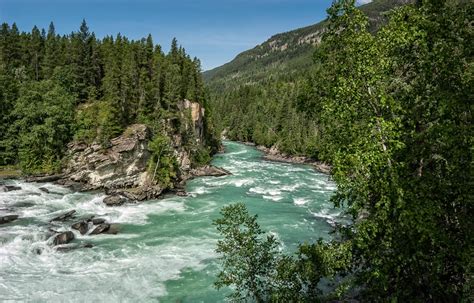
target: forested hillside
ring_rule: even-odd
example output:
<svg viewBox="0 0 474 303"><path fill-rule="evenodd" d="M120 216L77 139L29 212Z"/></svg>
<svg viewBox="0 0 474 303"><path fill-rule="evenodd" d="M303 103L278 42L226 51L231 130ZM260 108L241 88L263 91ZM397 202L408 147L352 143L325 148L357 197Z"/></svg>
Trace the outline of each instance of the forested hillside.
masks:
<svg viewBox="0 0 474 303"><path fill-rule="evenodd" d="M19 165L24 172L59 172L67 143L73 140L89 143L95 140L107 148L110 139L120 134L129 125L136 123L146 124L153 132L153 141L159 141L161 137L172 135L165 133L165 124L172 120L176 133L184 130L179 126L183 124L177 102L188 99L207 107L199 60L190 58L182 47L178 46L176 39L172 41L171 50L165 55L160 46L154 44L151 36L137 41L131 40L119 34L98 39L88 28L84 20L79 30L68 35L58 35L52 22L47 31L34 27L31 32L20 32L15 24L2 24L0 35L0 165ZM209 121L211 111L207 111L205 127L206 141L203 146L188 147L202 159L215 150L216 144Z"/></svg>
<svg viewBox="0 0 474 303"><path fill-rule="evenodd" d="M318 158L320 128L319 121L311 114L321 109L316 106L309 108L301 107L315 90L311 83L314 79L314 70L318 68L318 64L313 64L314 53L328 27L328 22L324 21L314 25L274 36L262 44L237 56L234 60L213 70L205 72L204 76L212 94L212 104L215 109L219 129L225 131L227 137L237 140L254 142L269 147L274 145L282 152L294 155L302 155ZM376 0L359 8L368 18L368 30L373 33L387 21L386 12L393 8L414 1L406 0Z"/></svg>
<svg viewBox="0 0 474 303"><path fill-rule="evenodd" d="M474 298L473 277L473 161L474 38L473 34L474 6L472 1L424 0L392 10L388 15L388 22L375 32L371 31L369 20L363 12L355 7L353 0L336 0L330 9L327 30L315 51L313 69L307 81L281 82L269 80L259 85L245 86L225 94L219 104L230 117L225 125L231 137L263 143L273 141L291 152L318 151L316 156L333 164L332 177L339 187L331 200L351 218L351 222L337 225L335 238L330 242L303 243L295 255L285 255L278 249L281 244L273 234L264 235L255 217L250 215L242 204L225 207L215 224L223 237L216 247L221 256L223 269L218 276L217 287L233 286L232 298L240 300L250 299L257 302L348 302L355 299L361 302L472 302Z"/></svg>
<svg viewBox="0 0 474 303"><path fill-rule="evenodd" d="M295 76L300 76L309 71L314 50L314 46L320 43L323 34L327 27L327 21L323 21L313 25L283 33L277 34L254 48L239 54L234 60L221 66L203 73L205 79L213 89L220 90L237 86L243 84L250 84L262 81L264 82L272 78L278 77L280 79L291 78ZM378 28L387 20L383 13L397 6L412 2L415 0L376 0L359 8L369 17L369 30L373 32Z"/></svg>

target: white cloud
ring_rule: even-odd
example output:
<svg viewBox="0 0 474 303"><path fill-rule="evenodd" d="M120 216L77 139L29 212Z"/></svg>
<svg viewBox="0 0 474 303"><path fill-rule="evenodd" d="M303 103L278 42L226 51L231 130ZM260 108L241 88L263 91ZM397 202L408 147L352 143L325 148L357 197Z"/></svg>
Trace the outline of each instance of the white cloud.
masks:
<svg viewBox="0 0 474 303"><path fill-rule="evenodd" d="M368 4L369 3L373 1L371 0L357 0L357 4L360 5Z"/></svg>

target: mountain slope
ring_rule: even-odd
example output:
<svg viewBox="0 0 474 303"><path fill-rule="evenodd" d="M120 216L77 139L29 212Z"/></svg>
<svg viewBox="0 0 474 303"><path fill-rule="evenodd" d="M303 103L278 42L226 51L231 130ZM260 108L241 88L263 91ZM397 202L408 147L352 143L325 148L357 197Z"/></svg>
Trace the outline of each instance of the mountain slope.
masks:
<svg viewBox="0 0 474 303"><path fill-rule="evenodd" d="M290 78L296 75L300 75L309 69L314 48L319 42L326 26L326 20L306 27L275 35L263 43L238 55L234 60L219 67L203 73L205 81L210 85L212 89L222 90L233 86L236 84L248 84L265 80L269 80L268 75ZM368 4L361 6L360 9L368 16L371 23L371 30L374 31L385 21L384 13L397 6L413 2L413 0L375 0Z"/></svg>

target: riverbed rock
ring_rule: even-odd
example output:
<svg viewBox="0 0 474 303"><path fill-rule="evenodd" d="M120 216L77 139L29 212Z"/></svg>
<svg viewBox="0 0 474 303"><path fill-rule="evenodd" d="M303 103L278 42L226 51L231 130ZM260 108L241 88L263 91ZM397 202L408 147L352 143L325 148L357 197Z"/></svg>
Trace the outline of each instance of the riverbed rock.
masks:
<svg viewBox="0 0 474 303"><path fill-rule="evenodd" d="M93 225L97 225L102 224L106 222L106 220L102 218L95 218L91 220L91 221Z"/></svg>
<svg viewBox="0 0 474 303"><path fill-rule="evenodd" d="M19 186L9 185L1 185L0 188L0 192L8 192L20 190L23 189Z"/></svg>
<svg viewBox="0 0 474 303"><path fill-rule="evenodd" d="M257 149L264 152L263 159L270 161L287 163L298 164L305 164L313 166L315 170L325 174L331 174L331 167L329 164L319 161L303 156L295 156L289 155L279 151L278 147L274 145L270 148L263 146L257 146Z"/></svg>
<svg viewBox="0 0 474 303"><path fill-rule="evenodd" d="M56 251L63 252L67 252L78 249L83 248L92 248L93 246L93 244L89 243L84 243L86 244L78 245L79 244L73 245L59 246L55 248Z"/></svg>
<svg viewBox="0 0 474 303"><path fill-rule="evenodd" d="M223 168L218 167L211 165L208 165L197 168L191 170L191 174L193 177L210 176L214 176L216 177L221 176L232 175L233 174L229 171Z"/></svg>
<svg viewBox="0 0 474 303"><path fill-rule="evenodd" d="M111 223L110 225L109 223L109 228L104 232L102 233L109 234L114 234L114 235L118 233L120 229L120 225L115 223Z"/></svg>
<svg viewBox="0 0 474 303"><path fill-rule="evenodd" d="M4 224L12 222L16 220L20 216L16 215L8 215L4 216L0 216L0 224Z"/></svg>
<svg viewBox="0 0 474 303"><path fill-rule="evenodd" d="M107 189L105 194L112 195L119 195L126 198L129 201L143 201L148 199L152 199L158 197L164 190L158 185L145 185L143 186L134 188L112 189Z"/></svg>
<svg viewBox="0 0 474 303"><path fill-rule="evenodd" d="M107 232L110 227L110 224L104 223L99 225L89 234L91 235L95 235Z"/></svg>
<svg viewBox="0 0 474 303"><path fill-rule="evenodd" d="M63 174L55 174L51 175L39 175L27 176L25 179L25 181L30 182L36 182L41 183L54 182L62 178L63 176Z"/></svg>
<svg viewBox="0 0 474 303"><path fill-rule="evenodd" d="M48 189L44 187L40 187L39 190L46 193L50 193L49 189Z"/></svg>
<svg viewBox="0 0 474 303"><path fill-rule="evenodd" d="M63 232L55 236L53 243L55 245L59 245L66 244L70 242L75 239L73 232L69 231L65 232Z"/></svg>
<svg viewBox="0 0 474 303"><path fill-rule="evenodd" d="M73 217L76 212L76 210L72 210L65 213L50 220L50 222L57 221L64 221L69 219Z"/></svg>
<svg viewBox="0 0 474 303"><path fill-rule="evenodd" d="M119 206L127 202L127 198L124 197L118 194L113 194L115 195L108 196L102 200L108 206Z"/></svg>
<svg viewBox="0 0 474 303"><path fill-rule="evenodd" d="M180 191L176 191L176 195L181 197L185 197L188 196L187 192L182 190L178 190Z"/></svg>
<svg viewBox="0 0 474 303"><path fill-rule="evenodd" d="M71 226L73 229L78 230L81 234L82 235L86 234L88 230L88 223L85 221L80 221L75 223Z"/></svg>

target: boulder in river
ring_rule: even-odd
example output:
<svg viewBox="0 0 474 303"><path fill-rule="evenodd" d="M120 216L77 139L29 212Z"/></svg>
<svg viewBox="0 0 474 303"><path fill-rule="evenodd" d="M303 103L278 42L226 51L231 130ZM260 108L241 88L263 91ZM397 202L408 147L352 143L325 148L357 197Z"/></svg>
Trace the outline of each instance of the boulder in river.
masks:
<svg viewBox="0 0 474 303"><path fill-rule="evenodd" d="M26 181L29 182L36 182L40 183L53 182L58 180L62 178L64 176L61 174L55 174L53 175L44 175L30 176L26 177Z"/></svg>
<svg viewBox="0 0 474 303"><path fill-rule="evenodd" d="M82 235L86 234L88 230L88 223L85 221L80 221L75 223L71 226L72 228L78 230L81 234Z"/></svg>
<svg viewBox="0 0 474 303"><path fill-rule="evenodd" d="M218 167L211 165L206 165L201 167L197 168L191 170L191 174L193 177L208 176L214 176L216 177L221 176L232 175L233 174L229 171L223 168Z"/></svg>
<svg viewBox="0 0 474 303"><path fill-rule="evenodd" d="M103 202L108 206L118 206L124 204L126 201L127 203L127 198L124 197L118 194L113 194L115 195L108 196L105 198L104 198Z"/></svg>
<svg viewBox="0 0 474 303"><path fill-rule="evenodd" d="M180 190L176 192L176 195L181 197L185 197L188 196L187 192L183 190Z"/></svg>
<svg viewBox="0 0 474 303"><path fill-rule="evenodd" d="M3 185L1 186L0 187L0 192L8 192L12 191L21 190L22 188L18 186L10 185Z"/></svg>
<svg viewBox="0 0 474 303"><path fill-rule="evenodd" d="M62 252L66 252L81 248L92 248L93 246L93 244L89 243L84 243L86 244L78 245L74 245L60 246L55 248L56 250L57 251Z"/></svg>
<svg viewBox="0 0 474 303"><path fill-rule="evenodd" d="M68 219L73 217L73 216L76 212L76 210L72 210L68 212L61 215L50 220L50 222L57 221L64 221Z"/></svg>
<svg viewBox="0 0 474 303"><path fill-rule="evenodd" d="M94 225L97 225L105 223L106 220L102 218L94 218L91 220Z"/></svg>
<svg viewBox="0 0 474 303"><path fill-rule="evenodd" d="M110 224L104 223L99 225L89 234L91 235L95 235L107 232L110 227Z"/></svg>
<svg viewBox="0 0 474 303"><path fill-rule="evenodd" d="M5 216L0 216L0 224L4 224L9 223L17 219L18 219L19 216L17 215L7 215Z"/></svg>
<svg viewBox="0 0 474 303"><path fill-rule="evenodd" d="M63 232L55 236L53 243L55 245L59 245L66 244L70 242L75 239L73 232L69 231L65 232Z"/></svg>
<svg viewBox="0 0 474 303"><path fill-rule="evenodd" d="M119 224L111 223L113 224L109 224L109 229L108 227L107 231L106 231L102 233L110 234L114 234L114 235L118 233L120 229L120 225Z"/></svg>

